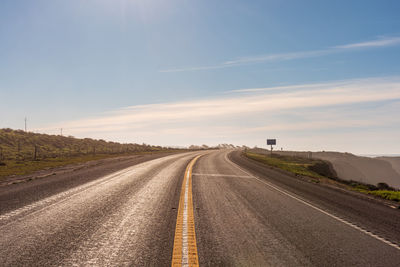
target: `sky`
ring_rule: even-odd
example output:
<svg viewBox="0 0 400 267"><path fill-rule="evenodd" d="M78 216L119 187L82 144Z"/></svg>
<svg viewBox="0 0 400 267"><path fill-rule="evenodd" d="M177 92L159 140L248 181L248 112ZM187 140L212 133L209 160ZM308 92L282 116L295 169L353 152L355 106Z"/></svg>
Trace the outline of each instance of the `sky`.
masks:
<svg viewBox="0 0 400 267"><path fill-rule="evenodd" d="M400 1L338 0L334 1L308 0L218 1L198 0L1 0L0 6L0 128L24 129L24 117L28 119L28 130L42 133L59 134L62 127L64 135L102 139L113 141L175 146L228 143L251 146L266 147L266 138L277 138L276 149L322 151L340 151L361 154L400 154Z"/></svg>

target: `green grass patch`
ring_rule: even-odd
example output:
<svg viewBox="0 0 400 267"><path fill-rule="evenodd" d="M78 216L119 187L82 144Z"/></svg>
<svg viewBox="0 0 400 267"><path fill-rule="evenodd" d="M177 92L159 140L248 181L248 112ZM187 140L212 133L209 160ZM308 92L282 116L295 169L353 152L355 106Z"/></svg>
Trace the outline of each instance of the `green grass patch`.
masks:
<svg viewBox="0 0 400 267"><path fill-rule="evenodd" d="M400 202L400 191L396 191L382 190L378 190L374 191L367 191L368 194L373 195L380 197L384 199L392 200L393 201Z"/></svg>

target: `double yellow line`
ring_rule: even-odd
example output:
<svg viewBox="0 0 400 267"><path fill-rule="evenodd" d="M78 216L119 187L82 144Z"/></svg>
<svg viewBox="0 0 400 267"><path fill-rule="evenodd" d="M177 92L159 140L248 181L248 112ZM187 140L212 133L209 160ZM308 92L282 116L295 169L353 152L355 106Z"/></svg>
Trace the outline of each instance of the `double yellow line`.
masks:
<svg viewBox="0 0 400 267"><path fill-rule="evenodd" d="M193 209L192 190L192 170L195 163L200 156L196 156L189 164L186 169L182 185L176 225L172 260L172 266L199 266L196 241Z"/></svg>

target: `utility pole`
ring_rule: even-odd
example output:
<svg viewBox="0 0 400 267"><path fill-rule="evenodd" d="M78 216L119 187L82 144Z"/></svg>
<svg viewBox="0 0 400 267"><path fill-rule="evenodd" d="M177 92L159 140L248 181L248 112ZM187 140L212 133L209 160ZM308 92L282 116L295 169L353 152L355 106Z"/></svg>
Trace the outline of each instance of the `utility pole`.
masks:
<svg viewBox="0 0 400 267"><path fill-rule="evenodd" d="M27 118L26 116L24 120L25 124L25 132L27 132Z"/></svg>

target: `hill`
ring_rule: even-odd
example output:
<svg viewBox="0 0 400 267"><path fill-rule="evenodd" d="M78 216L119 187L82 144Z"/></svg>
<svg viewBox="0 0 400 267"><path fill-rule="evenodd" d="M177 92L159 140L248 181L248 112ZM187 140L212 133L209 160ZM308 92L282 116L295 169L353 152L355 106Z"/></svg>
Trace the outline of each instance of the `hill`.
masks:
<svg viewBox="0 0 400 267"><path fill-rule="evenodd" d="M40 169L64 165L77 162L82 162L90 160L116 156L119 155L168 151L175 151L176 149L167 148L159 146L153 146L145 144L123 144L115 142L108 142L104 140L96 140L88 138L82 139L57 135L48 135L9 129L0 129L0 177L15 174L25 174Z"/></svg>
<svg viewBox="0 0 400 267"><path fill-rule="evenodd" d="M318 159L330 162L334 170L337 174L338 178L348 181L354 181L369 184L376 185L380 183L385 183L397 189L400 189L400 162L399 158L392 158L388 157L380 158L373 158L357 156L350 153L332 152L319 152L297 151L274 151L275 154L286 156L290 156L314 159ZM269 151L262 149L257 149L257 153L265 154L269 154Z"/></svg>

